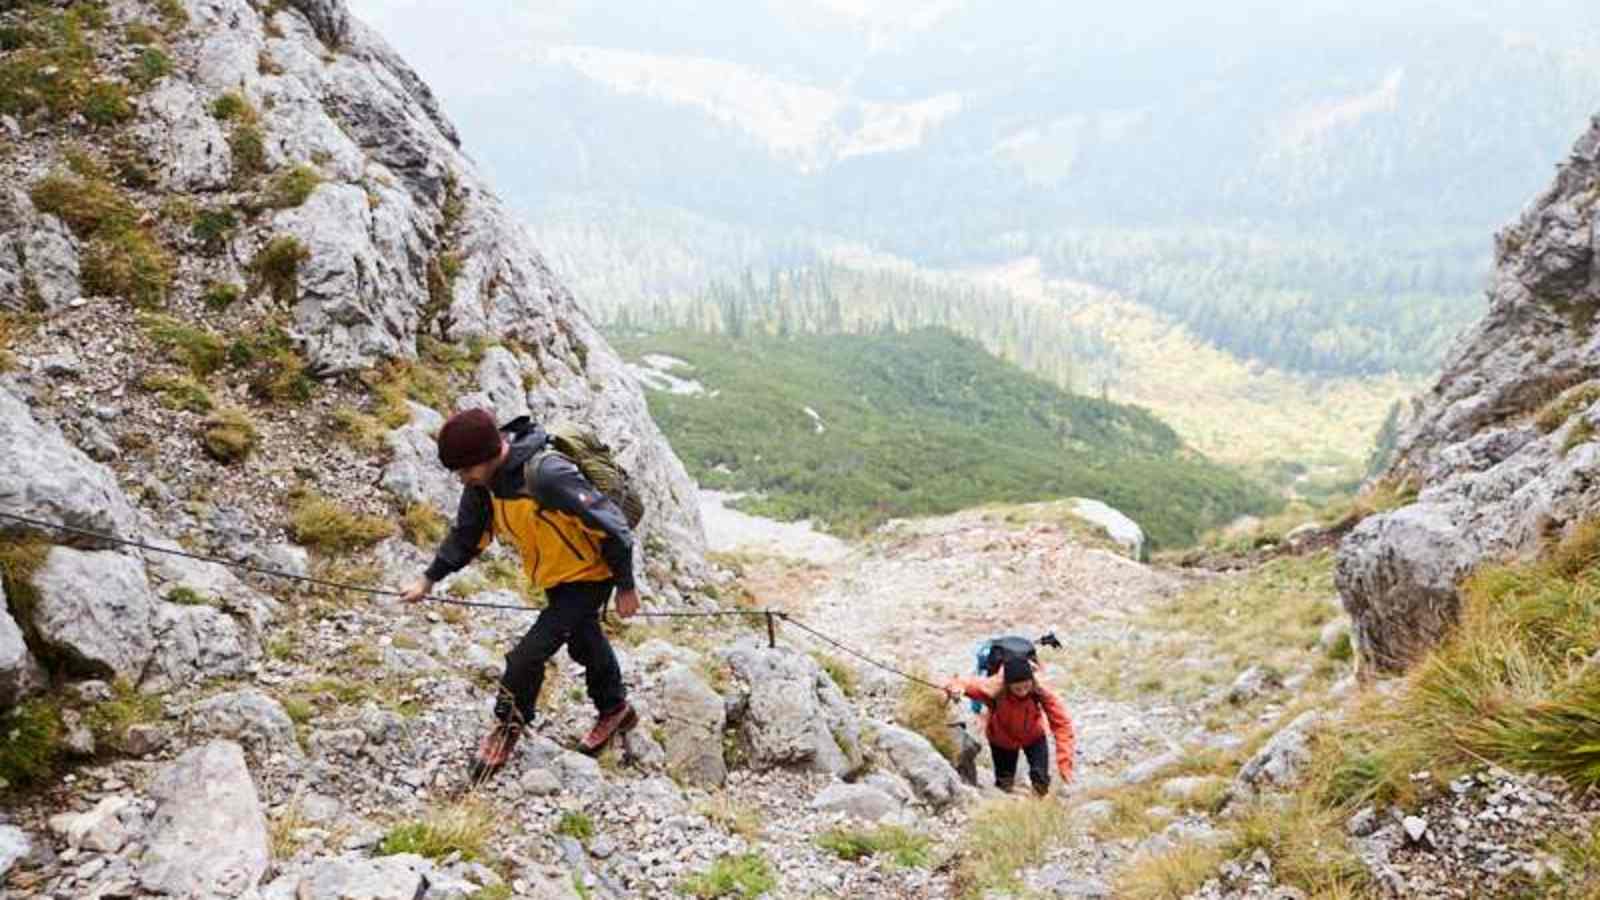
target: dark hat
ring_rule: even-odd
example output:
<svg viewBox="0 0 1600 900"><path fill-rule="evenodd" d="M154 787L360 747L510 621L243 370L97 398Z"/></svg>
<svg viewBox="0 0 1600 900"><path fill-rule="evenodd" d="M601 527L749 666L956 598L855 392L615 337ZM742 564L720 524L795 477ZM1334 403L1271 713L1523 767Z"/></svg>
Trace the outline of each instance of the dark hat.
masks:
<svg viewBox="0 0 1600 900"><path fill-rule="evenodd" d="M1008 685L1019 682L1030 680L1034 677L1033 668L1027 659L1019 657L1012 657L1007 660L1004 667L1004 683Z"/></svg>
<svg viewBox="0 0 1600 900"><path fill-rule="evenodd" d="M459 412L449 418L439 432L437 440L439 460L444 467L453 471L484 463L498 457L502 440L494 415L485 409L474 408Z"/></svg>

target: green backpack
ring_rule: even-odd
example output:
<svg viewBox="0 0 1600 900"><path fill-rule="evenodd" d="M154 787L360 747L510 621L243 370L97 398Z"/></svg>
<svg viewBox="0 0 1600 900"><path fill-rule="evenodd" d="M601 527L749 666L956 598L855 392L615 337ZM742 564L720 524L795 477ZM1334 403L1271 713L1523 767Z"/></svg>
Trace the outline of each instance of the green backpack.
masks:
<svg viewBox="0 0 1600 900"><path fill-rule="evenodd" d="M631 528L636 528L643 517L645 510L643 499L629 473L617 462L611 449L589 428L576 422L560 421L547 427L548 445L532 460L534 472L546 453L558 453L573 461L582 474L600 491L619 506Z"/></svg>

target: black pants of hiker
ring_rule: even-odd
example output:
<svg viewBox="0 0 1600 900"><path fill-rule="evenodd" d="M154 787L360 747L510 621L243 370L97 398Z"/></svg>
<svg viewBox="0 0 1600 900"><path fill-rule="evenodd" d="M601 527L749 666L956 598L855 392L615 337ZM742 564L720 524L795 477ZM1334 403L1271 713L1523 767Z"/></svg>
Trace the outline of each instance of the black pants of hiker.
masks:
<svg viewBox="0 0 1600 900"><path fill-rule="evenodd" d="M534 722L537 700L543 683L546 663L565 645L570 658L584 667L587 695L600 713L611 711L624 701L626 693L617 659L601 628L600 613L612 593L614 585L610 581L568 583L546 589L547 603L530 629L508 655L494 714L502 721L515 721L525 725Z"/></svg>
<svg viewBox="0 0 1600 900"><path fill-rule="evenodd" d="M1042 794L1047 791L1051 780L1049 765L1049 748L1047 738L1043 737L1021 750L1003 748L990 742L996 786L1003 790L1010 790L1015 779L1020 754L1025 754L1029 765L1029 776L1035 791Z"/></svg>

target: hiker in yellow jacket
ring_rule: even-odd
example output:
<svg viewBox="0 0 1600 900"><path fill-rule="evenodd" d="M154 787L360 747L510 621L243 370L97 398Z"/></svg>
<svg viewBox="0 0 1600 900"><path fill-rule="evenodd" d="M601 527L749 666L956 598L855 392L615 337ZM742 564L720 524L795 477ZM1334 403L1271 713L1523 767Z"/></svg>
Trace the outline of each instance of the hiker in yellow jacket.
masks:
<svg viewBox="0 0 1600 900"><path fill-rule="evenodd" d="M635 726L638 716L627 701L618 661L600 625L600 613L615 590L617 613L626 618L639 611L639 599L633 576L633 537L623 510L585 478L572 459L549 449L546 431L523 416L501 429L488 411L474 408L453 415L438 433L439 462L457 475L464 486L454 524L424 575L401 593L408 603L424 599L436 583L469 563L494 539L516 547L532 586L545 592L547 604L526 634L508 654L494 713L499 722L481 742L472 769L477 781L506 764L524 727L533 722L547 660L565 645L570 657L584 667L587 693L599 716L579 749L594 755L615 735Z"/></svg>

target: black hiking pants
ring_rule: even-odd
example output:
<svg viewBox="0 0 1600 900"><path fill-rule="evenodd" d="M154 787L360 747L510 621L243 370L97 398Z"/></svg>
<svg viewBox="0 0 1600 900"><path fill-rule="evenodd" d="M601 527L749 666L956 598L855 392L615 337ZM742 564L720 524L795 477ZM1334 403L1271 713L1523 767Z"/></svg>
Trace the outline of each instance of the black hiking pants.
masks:
<svg viewBox="0 0 1600 900"><path fill-rule="evenodd" d="M613 581L566 583L546 589L547 603L528 632L507 655L494 715L502 721L515 721L525 725L533 723L547 662L564 644L571 659L584 667L587 694L596 709L603 714L615 708L624 701L626 693L617 659L601 628L600 614L614 587Z"/></svg>
<svg viewBox="0 0 1600 900"><path fill-rule="evenodd" d="M1025 754L1028 762L1030 779L1036 792L1043 793L1048 790L1051 779L1048 739L1043 737L1021 750L1003 748L990 742L996 786L1003 790L1010 790L1015 779L1020 754Z"/></svg>

